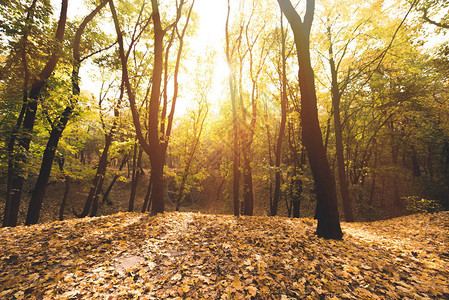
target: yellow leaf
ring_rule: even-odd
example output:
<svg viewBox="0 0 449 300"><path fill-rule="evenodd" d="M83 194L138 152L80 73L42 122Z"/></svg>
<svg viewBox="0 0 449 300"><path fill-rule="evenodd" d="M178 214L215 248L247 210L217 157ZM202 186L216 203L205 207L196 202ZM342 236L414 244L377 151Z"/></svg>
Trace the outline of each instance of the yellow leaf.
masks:
<svg viewBox="0 0 449 300"><path fill-rule="evenodd" d="M173 281L179 281L182 277L181 273L178 273L174 275L171 279Z"/></svg>
<svg viewBox="0 0 449 300"><path fill-rule="evenodd" d="M34 273L30 275L29 274L28 279L30 281L35 281L39 278L39 274L38 273Z"/></svg>
<svg viewBox="0 0 449 300"><path fill-rule="evenodd" d="M257 287L252 286L248 286L250 287L247 287L248 293L250 296L255 297L257 295L257 291L258 291Z"/></svg>
<svg viewBox="0 0 449 300"><path fill-rule="evenodd" d="M240 281L237 277L234 277L233 286L236 290L240 290L242 289L242 285Z"/></svg>

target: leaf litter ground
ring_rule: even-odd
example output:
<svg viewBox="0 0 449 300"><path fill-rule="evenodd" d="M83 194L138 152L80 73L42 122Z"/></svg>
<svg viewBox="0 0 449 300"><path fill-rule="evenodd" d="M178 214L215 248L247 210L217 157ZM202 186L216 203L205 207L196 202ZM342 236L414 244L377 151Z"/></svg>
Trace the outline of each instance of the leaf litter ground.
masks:
<svg viewBox="0 0 449 300"><path fill-rule="evenodd" d="M449 299L449 211L436 214L420 214L390 220L366 223L343 223L344 241L318 239L313 233L316 225L315 220L272 217L239 217L190 213L167 213L152 217L145 214L123 213L102 217L69 220L32 226L0 229L0 299L92 299L159 299L163 298L194 299L407 299Z"/></svg>

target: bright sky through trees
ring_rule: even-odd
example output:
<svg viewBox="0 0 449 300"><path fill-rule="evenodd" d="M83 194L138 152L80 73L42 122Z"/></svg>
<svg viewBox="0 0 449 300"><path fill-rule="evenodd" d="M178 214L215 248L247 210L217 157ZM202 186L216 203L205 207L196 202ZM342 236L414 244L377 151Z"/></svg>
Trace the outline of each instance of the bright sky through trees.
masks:
<svg viewBox="0 0 449 300"><path fill-rule="evenodd" d="M190 38L189 45L188 59L184 64L187 70L186 74L181 74L182 78L185 84L186 79L193 79L193 76L197 76L202 74L195 74L198 58L203 57L209 52L215 53L215 62L213 68L213 80L210 95L208 101L212 109L217 106L220 99L223 99L223 94L226 93L224 82L229 73L229 69L227 65L223 49L224 47L224 40L225 34L224 29L227 9L225 1L196 0L194 9L198 15L199 21L199 27L194 37ZM182 94L176 110L179 115L185 112L192 100L193 94Z"/></svg>
<svg viewBox="0 0 449 300"><path fill-rule="evenodd" d="M198 28L194 36L189 39L188 50L186 54L187 58L184 63L185 69L180 75L179 82L183 85L188 85L190 80L201 74L195 74L197 71L198 58L203 58L209 53L214 53L213 80L208 101L212 109L218 106L219 100L224 98L224 94L227 93L224 81L229 74L229 69L227 65L223 50L224 44L224 30L227 8L225 1L196 0L194 8L198 18ZM81 71L81 85L82 89L87 91L97 97L99 92L100 83L99 78L95 78L96 71L94 66L86 62ZM182 88L176 111L178 116L183 114L188 108L192 102L194 96L190 89ZM86 14L85 7L83 0L72 0L69 4L69 18L82 17ZM54 2L55 14L57 14L60 6L59 0L51 0Z"/></svg>
<svg viewBox="0 0 449 300"><path fill-rule="evenodd" d="M181 89L176 109L176 115L182 115L192 103L195 96L193 91L195 88L192 82L195 78L204 74L199 73L197 67L199 58L204 58L208 55L213 55L213 66L211 66L213 76L208 101L212 110L218 107L219 102L227 97L228 90L225 81L229 73L229 68L227 65L224 53L224 40L225 34L224 30L227 10L227 1L196 0L194 10L197 15L198 26L195 35L189 38L186 54L186 58L183 63L184 69L179 75L179 80L181 85ZM97 76L98 73L93 65L87 61L81 69L81 87L98 98L99 88L101 85ZM72 0L69 4L69 19L76 17L81 18L86 14L84 0ZM59 10L60 4L60 0L52 0L55 8L54 13L57 14ZM433 41L431 46L434 47L440 40L442 33L438 38L430 39ZM238 6L238 1L231 1L231 8Z"/></svg>

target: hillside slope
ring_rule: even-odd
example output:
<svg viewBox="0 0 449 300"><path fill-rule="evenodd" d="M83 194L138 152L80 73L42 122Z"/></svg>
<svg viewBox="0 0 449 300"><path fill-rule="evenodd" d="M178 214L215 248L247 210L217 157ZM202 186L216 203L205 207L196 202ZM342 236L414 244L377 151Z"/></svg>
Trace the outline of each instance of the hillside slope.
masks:
<svg viewBox="0 0 449 300"><path fill-rule="evenodd" d="M436 214L421 214L380 222L342 224L345 235L343 241L320 240L314 235L315 221L308 219L293 219L273 217L240 217L209 215L190 213L168 213L154 217L135 213L121 213L104 217L78 219L32 226L0 229L0 299L76 299L83 298L118 299L203 298L216 299L265 298L280 299L315 298L326 299L402 299L407 297L417 299L449 299L449 211Z"/></svg>

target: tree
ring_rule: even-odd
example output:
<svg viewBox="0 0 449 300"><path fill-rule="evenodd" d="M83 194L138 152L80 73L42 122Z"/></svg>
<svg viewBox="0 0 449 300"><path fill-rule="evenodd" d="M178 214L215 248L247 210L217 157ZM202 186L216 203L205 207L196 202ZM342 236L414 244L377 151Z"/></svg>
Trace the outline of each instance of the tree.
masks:
<svg viewBox="0 0 449 300"><path fill-rule="evenodd" d="M443 0L421 0L418 6L418 10L422 12L422 18L427 22L441 29L449 29L449 13L448 9L444 14L444 10L449 8L447 1ZM439 20L434 19L434 17L442 16Z"/></svg>
<svg viewBox="0 0 449 300"><path fill-rule="evenodd" d="M303 142L306 148L315 183L317 200L316 217L318 221L317 228L317 235L321 237L335 239L341 239L343 235L340 226L335 184L326 155L322 139L321 131L318 120L317 101L314 79L314 73L311 65L310 56L310 32L312 24L315 4L315 0L307 0L305 16L303 21L289 0L278 0L281 9L289 22L293 32L296 47L299 66L299 83L301 95L301 119Z"/></svg>
<svg viewBox="0 0 449 300"><path fill-rule="evenodd" d="M208 99L210 96L213 79L213 63L216 59L216 53L212 52L208 52L205 57L198 57L196 63L195 77L190 83L190 88L193 92L192 105L183 116L179 117L173 133L173 140L170 147L170 156L177 162L173 167L182 169L176 174L177 192L174 200L176 212L180 209L187 193L192 192L193 188L201 189L201 184L206 174L203 169L206 164L203 160L205 151L204 138L204 132L208 124L209 110L209 104Z"/></svg>
<svg viewBox="0 0 449 300"><path fill-rule="evenodd" d="M186 135L185 146L185 152L182 156L182 171L180 175L180 179L179 186L175 200L175 210L179 211L185 192L190 190L188 184L189 178L191 182L192 175L198 177L198 167L195 171L191 171L197 163L198 159L197 155L198 155L202 135L209 108L206 98L199 98L196 104L199 107L189 112L188 119L188 123L185 129L187 132L183 133Z"/></svg>
<svg viewBox="0 0 449 300"><path fill-rule="evenodd" d="M22 112L19 116L17 123L17 128L22 130L21 134L17 138L18 150L10 153L11 156L8 171L8 183L5 210L3 222L3 226L16 226L25 176L23 167L27 162L27 158L26 153L29 149L38 107L39 98L46 83L56 66L60 57L60 48L63 41L67 16L68 0L62 0L61 11L55 36L56 44L47 62L39 74L33 78L28 96L23 103ZM16 137L11 137L9 149L15 149ZM34 1L30 8L34 9ZM28 34L25 31L24 35Z"/></svg>
<svg viewBox="0 0 449 300"><path fill-rule="evenodd" d="M84 19L76 31L73 44L73 58L72 81L72 96L70 100L70 103L56 120L51 123L51 129L50 136L47 143L42 160L41 166L38 177L35 184L29 204L26 221L26 225L38 223L40 212L45 195L46 189L59 141L66 126L71 117L77 102L80 95L79 80L79 71L81 63L84 59L81 58L80 53L81 38L87 25L107 3L107 0L104 0L88 15Z"/></svg>
<svg viewBox="0 0 449 300"><path fill-rule="evenodd" d="M188 11L183 29L179 29L179 22L181 18L185 1L183 0L177 3L175 20L163 30L159 8L159 4L157 0L151 0L152 10L152 17L154 37L154 56L150 97L148 107L147 137L144 136L140 122L140 117L136 105L136 98L129 78L126 55L124 49L123 36L113 2L114 1L110 0L110 5L118 38L120 58L122 66L122 77L123 83L126 88L137 136L142 148L149 155L151 166L151 213L155 214L164 212L164 182L163 175L167 148L173 124L173 120L178 92L178 76L183 50L184 40L187 30L194 2L192 2ZM162 80L162 75L164 71L164 35L170 30L173 38L169 38L169 42L165 50L166 61L169 56L168 51L170 51L171 42L176 37L179 43L175 63L173 83L173 96L170 111L168 109L168 102L165 97L162 102L162 109L160 109ZM168 87L164 86L165 94ZM164 72L169 72L167 66Z"/></svg>
<svg viewBox="0 0 449 300"><path fill-rule="evenodd" d="M281 28L280 26L281 35L280 68L279 72L281 91L280 95L281 109L281 119L279 128L279 132L277 138L275 150L275 182L274 193L272 203L270 200L270 213L273 217L277 214L278 206L281 195L281 172L280 168L281 162L282 146L284 137L287 118L288 97L287 92L287 59L286 46L287 33L284 29L283 20L283 16L281 13Z"/></svg>
<svg viewBox="0 0 449 300"><path fill-rule="evenodd" d="M228 78L232 108L233 122L233 157L232 162L233 166L233 170L232 174L233 178L233 183L232 187L233 195L233 201L234 215L238 217L240 213L239 204L240 204L239 197L240 181L239 158L239 124L238 120L237 111L236 91L234 70L232 62L233 56L236 49L234 47L231 49L229 33L229 21L231 8L230 5L230 0L228 0L228 6L225 30L226 46L226 57L228 65L231 71L231 73ZM237 39L240 40L240 37Z"/></svg>

